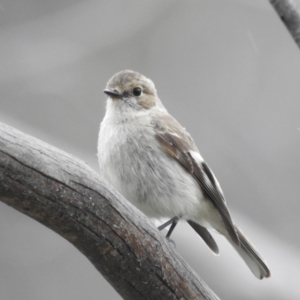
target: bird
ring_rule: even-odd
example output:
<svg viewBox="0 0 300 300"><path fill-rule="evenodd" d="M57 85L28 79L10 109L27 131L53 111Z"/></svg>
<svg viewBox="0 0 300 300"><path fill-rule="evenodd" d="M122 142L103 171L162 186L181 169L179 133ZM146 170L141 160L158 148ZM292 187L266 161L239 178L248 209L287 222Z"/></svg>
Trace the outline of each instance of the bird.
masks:
<svg viewBox="0 0 300 300"><path fill-rule="evenodd" d="M108 82L104 91L107 96L105 115L100 125L98 141L98 157L100 172L125 198L150 218L168 218L167 222L158 227L159 231L171 224L167 235L168 239L180 219L185 220L196 231L213 253L219 254L219 248L209 230L214 230L225 237L257 278L261 279L270 277L271 273L266 263L258 252L238 227L234 223L227 205L224 194L216 177L201 155L194 141L188 132L168 112L159 98L153 81L138 72L130 70L125 70L115 74Z"/></svg>

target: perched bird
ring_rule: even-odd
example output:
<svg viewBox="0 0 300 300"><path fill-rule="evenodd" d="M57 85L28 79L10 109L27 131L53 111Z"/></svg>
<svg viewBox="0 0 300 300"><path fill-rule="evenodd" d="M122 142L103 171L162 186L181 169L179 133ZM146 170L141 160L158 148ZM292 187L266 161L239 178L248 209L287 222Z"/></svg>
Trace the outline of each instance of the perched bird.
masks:
<svg viewBox="0 0 300 300"><path fill-rule="evenodd" d="M162 229L171 223L172 225L167 235L169 236L180 218L185 219L195 230L214 253L219 253L218 247L208 230L210 228L214 229L226 238L251 270L256 277L260 279L270 276L270 271L260 255L233 222L227 206L223 192L215 176L200 154L192 138L186 131L168 112L158 97L154 84L151 80L134 71L126 70L114 75L108 82L104 93L108 95L106 113L100 127L98 146L98 156L101 174L127 199L149 217L158 218L171 218L168 222L158 228Z"/></svg>

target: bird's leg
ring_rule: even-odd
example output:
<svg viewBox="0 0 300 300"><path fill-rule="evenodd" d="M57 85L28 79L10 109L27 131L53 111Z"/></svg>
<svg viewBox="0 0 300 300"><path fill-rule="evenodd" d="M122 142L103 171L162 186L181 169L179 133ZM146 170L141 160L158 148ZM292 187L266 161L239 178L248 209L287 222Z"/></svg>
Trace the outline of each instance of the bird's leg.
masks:
<svg viewBox="0 0 300 300"><path fill-rule="evenodd" d="M162 230L169 225L175 221L178 217L173 217L173 218L169 220L163 224L158 227L158 230L162 231L160 230Z"/></svg>
<svg viewBox="0 0 300 300"><path fill-rule="evenodd" d="M175 219L177 220L174 220L166 236L166 238L168 238L169 239L178 222L179 220L179 218Z"/></svg>
<svg viewBox="0 0 300 300"><path fill-rule="evenodd" d="M168 221L158 227L158 229L161 231L162 230L169 225L172 224L166 236L168 239L171 235L171 234L175 228L180 218L181 217L174 216L176 217L174 217Z"/></svg>

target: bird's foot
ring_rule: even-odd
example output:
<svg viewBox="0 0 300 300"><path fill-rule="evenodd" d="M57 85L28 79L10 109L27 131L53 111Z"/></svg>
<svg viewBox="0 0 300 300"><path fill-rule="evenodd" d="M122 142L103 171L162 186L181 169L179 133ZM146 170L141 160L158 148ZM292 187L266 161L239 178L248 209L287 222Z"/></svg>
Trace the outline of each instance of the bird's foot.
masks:
<svg viewBox="0 0 300 300"><path fill-rule="evenodd" d="M166 238L168 241L168 242L172 244L174 248L176 248L176 244L174 240L173 241L170 237L166 237Z"/></svg>

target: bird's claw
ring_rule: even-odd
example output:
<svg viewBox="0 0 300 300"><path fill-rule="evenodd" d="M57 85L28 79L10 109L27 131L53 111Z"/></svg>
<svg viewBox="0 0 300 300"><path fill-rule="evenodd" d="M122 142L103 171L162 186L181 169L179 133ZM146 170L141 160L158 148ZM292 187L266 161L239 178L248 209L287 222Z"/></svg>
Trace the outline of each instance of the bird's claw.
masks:
<svg viewBox="0 0 300 300"><path fill-rule="evenodd" d="M173 241L170 237L166 237L167 240L172 244L173 244L173 247L176 248L176 244L174 240Z"/></svg>

